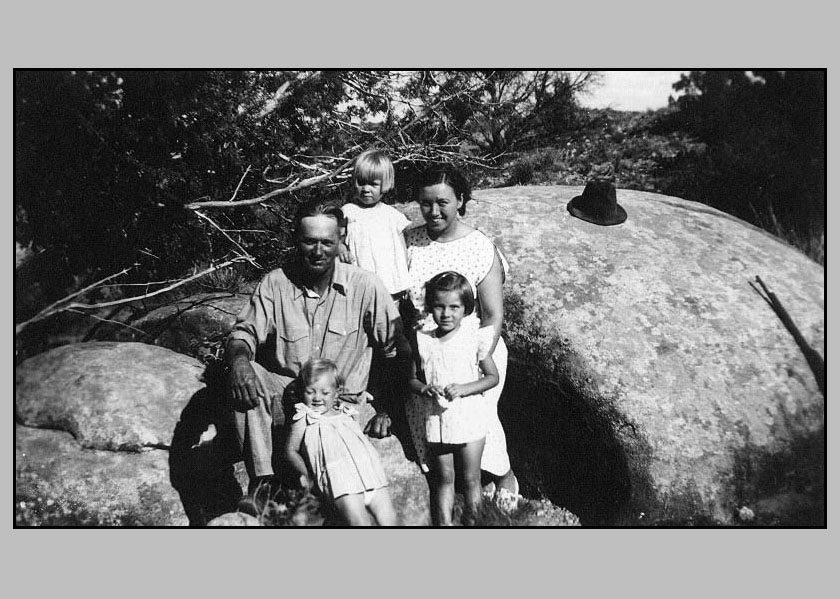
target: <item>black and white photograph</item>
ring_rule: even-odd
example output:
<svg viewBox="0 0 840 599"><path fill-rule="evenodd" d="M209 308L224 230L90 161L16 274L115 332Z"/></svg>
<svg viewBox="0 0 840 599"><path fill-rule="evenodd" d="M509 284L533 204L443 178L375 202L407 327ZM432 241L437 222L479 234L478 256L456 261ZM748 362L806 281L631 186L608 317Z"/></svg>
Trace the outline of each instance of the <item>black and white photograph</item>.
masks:
<svg viewBox="0 0 840 599"><path fill-rule="evenodd" d="M376 527L826 529L826 385L827 69L675 70L431 69L14 69L14 528Z"/></svg>
<svg viewBox="0 0 840 599"><path fill-rule="evenodd" d="M7 588L19 595L152 596L470 596L820 596L833 586L830 517L836 453L826 435L828 385L828 233L837 221L828 148L837 128L826 112L834 87L834 20L826 4L707 3L381 2L47 2L4 6L2 44L7 63L6 182L12 203L14 340L8 357L11 529L6 536Z"/></svg>

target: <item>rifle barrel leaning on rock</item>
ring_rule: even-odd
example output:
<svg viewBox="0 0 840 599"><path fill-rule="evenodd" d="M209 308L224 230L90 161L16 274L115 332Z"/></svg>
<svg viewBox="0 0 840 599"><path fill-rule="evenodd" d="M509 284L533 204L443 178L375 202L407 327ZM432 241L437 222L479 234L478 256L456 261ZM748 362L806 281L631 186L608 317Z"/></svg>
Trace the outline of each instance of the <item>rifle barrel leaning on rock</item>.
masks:
<svg viewBox="0 0 840 599"><path fill-rule="evenodd" d="M771 292L760 277L756 276L755 280L761 286L761 290L750 280L750 284L756 291L771 307L793 337L806 359L815 377L820 391L825 398L826 394L826 380L825 363L823 357L809 345L776 295Z"/></svg>

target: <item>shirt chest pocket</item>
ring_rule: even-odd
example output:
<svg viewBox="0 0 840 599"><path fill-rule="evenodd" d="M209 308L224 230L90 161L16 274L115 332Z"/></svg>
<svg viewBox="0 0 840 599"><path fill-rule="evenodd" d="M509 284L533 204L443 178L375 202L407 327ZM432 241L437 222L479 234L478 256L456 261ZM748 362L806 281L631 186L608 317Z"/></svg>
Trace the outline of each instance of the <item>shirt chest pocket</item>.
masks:
<svg viewBox="0 0 840 599"><path fill-rule="evenodd" d="M309 358L311 339L310 341L309 332L306 328L298 327L287 327L282 330L277 330L278 343L282 348L283 356L280 356L282 362L289 366L293 364L301 365L306 362Z"/></svg>
<svg viewBox="0 0 840 599"><path fill-rule="evenodd" d="M360 344L358 339L360 331L358 324L336 323L328 326L326 335L324 357L334 360L339 356L346 353L352 353L359 349Z"/></svg>

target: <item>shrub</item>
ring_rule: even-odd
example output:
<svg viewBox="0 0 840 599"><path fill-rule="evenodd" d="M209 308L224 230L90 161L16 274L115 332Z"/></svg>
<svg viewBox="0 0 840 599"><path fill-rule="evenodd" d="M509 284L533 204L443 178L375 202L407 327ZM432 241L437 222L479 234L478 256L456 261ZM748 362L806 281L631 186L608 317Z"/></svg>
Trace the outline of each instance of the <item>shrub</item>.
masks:
<svg viewBox="0 0 840 599"><path fill-rule="evenodd" d="M509 185L525 185L531 183L534 176L535 168L534 163L530 160L526 158L525 159L521 159L514 163L510 169L510 172L508 182Z"/></svg>

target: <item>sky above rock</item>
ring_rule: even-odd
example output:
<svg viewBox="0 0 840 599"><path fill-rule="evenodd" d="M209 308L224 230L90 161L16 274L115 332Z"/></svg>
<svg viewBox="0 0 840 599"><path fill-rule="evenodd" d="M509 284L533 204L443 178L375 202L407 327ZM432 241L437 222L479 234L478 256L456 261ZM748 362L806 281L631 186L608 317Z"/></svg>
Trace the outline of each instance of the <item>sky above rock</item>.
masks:
<svg viewBox="0 0 840 599"><path fill-rule="evenodd" d="M583 106L591 108L604 108L609 107L617 110L638 111L661 108L667 106L669 95L678 96L671 86L680 79L680 75L689 71L599 71L603 76L603 83L588 94L581 95L580 100Z"/></svg>

